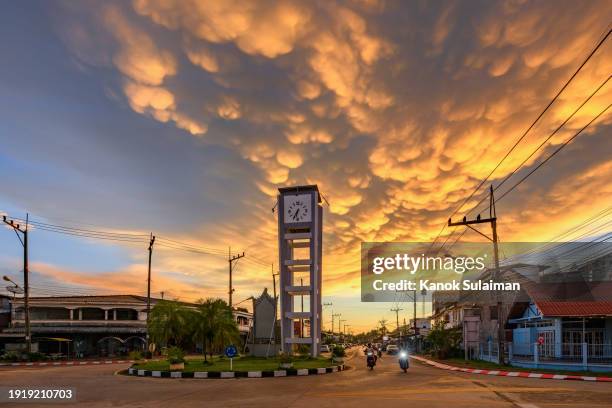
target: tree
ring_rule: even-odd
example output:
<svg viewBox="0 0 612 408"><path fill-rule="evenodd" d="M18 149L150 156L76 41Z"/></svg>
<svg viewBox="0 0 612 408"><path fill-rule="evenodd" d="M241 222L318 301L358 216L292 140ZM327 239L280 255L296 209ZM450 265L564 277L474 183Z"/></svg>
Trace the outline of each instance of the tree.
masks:
<svg viewBox="0 0 612 408"><path fill-rule="evenodd" d="M433 353L435 353L437 357L443 359L449 357L454 352L458 350L462 339L462 333L460 329L456 328L445 329L443 321L433 327L427 336L427 340Z"/></svg>
<svg viewBox="0 0 612 408"><path fill-rule="evenodd" d="M194 326L193 335L195 341L202 341L205 361L207 361L207 351L211 358L215 348L217 350L227 344L238 341L239 337L239 332L237 324L233 316L232 311L228 304L222 299L217 299L209 298L205 300L200 300L197 308L194 312Z"/></svg>
<svg viewBox="0 0 612 408"><path fill-rule="evenodd" d="M168 346L179 346L185 338L189 336L190 327L189 322L189 313L188 309L177 301L164 301L160 301L151 309L148 322L148 332L152 341L161 345Z"/></svg>

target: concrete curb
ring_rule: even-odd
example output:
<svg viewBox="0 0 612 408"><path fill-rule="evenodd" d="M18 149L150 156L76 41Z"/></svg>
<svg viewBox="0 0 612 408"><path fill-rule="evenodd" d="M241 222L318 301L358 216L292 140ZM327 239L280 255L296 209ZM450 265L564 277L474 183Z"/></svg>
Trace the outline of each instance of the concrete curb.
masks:
<svg viewBox="0 0 612 408"><path fill-rule="evenodd" d="M132 363L132 364L136 361L132 360L83 360L81 361L77 360L75 361L56 361L34 362L1 363L0 362L0 367L41 367L46 366L50 367L57 366L72 366L95 365L115 364Z"/></svg>
<svg viewBox="0 0 612 408"><path fill-rule="evenodd" d="M328 374L345 370L345 365L340 365L325 368L293 369L266 371L251 371L203 372L160 371L140 370L133 368L128 368L128 375L145 377L168 378L188 378L205 379L218 378L222 379L231 378L254 378L298 376Z"/></svg>
<svg viewBox="0 0 612 408"><path fill-rule="evenodd" d="M411 355L410 357L434 367L446 370L464 372L474 374L478 374L500 376L510 377L533 378L543 379L566 380L600 382L612 382L612 377L602 377L582 376L558 374L543 373L515 371L489 370L466 368L453 366L440 363L418 356Z"/></svg>

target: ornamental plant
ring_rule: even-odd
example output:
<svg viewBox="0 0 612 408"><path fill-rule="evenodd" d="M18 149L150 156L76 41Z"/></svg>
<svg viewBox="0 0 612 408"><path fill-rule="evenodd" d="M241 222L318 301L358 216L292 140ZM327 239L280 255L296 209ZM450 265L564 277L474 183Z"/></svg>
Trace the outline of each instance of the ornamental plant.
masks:
<svg viewBox="0 0 612 408"><path fill-rule="evenodd" d="M168 349L167 354L167 361L171 364L175 364L184 363L184 361L185 363L184 352L181 348L177 347L172 347Z"/></svg>

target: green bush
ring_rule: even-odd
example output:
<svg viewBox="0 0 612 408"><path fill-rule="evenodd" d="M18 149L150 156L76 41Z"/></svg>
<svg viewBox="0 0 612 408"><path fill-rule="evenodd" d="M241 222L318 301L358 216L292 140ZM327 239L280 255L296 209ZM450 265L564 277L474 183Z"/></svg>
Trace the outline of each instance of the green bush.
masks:
<svg viewBox="0 0 612 408"><path fill-rule="evenodd" d="M279 362L283 364L292 363L293 361L293 357L291 354L287 353L280 353L279 356Z"/></svg>
<svg viewBox="0 0 612 408"><path fill-rule="evenodd" d="M13 351L11 351L4 353L0 358L0 360L10 362L16 362L20 360L21 358L21 353Z"/></svg>
<svg viewBox="0 0 612 408"><path fill-rule="evenodd" d="M170 347L167 351L167 360L170 364L174 364L185 363L184 352L181 348L177 347Z"/></svg>
<svg viewBox="0 0 612 408"><path fill-rule="evenodd" d="M25 359L26 357L27 361L34 362L39 361L43 361L47 360L47 356L45 354L38 352L31 352L25 354Z"/></svg>
<svg viewBox="0 0 612 408"><path fill-rule="evenodd" d="M460 329L456 328L445 329L443 323L433 326L426 339L426 351L430 353L437 358L444 359L459 355L460 349L460 345L462 338L462 333Z"/></svg>
<svg viewBox="0 0 612 408"><path fill-rule="evenodd" d="M299 344L297 348L297 353L300 355L306 355L310 354L310 346L305 344Z"/></svg>
<svg viewBox="0 0 612 408"><path fill-rule="evenodd" d="M143 359L143 355L142 352L135 350L129 352L128 357L131 360L141 360Z"/></svg>
<svg viewBox="0 0 612 408"><path fill-rule="evenodd" d="M343 357L346 355L345 350L342 346L335 346L332 350L332 357Z"/></svg>

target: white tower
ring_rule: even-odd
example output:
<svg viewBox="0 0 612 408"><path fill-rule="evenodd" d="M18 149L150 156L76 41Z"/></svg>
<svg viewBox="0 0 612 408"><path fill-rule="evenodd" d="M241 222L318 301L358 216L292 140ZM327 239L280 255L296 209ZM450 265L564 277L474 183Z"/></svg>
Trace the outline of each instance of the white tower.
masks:
<svg viewBox="0 0 612 408"><path fill-rule="evenodd" d="M321 331L322 233L322 210L320 194L316 185L279 188L278 203L278 221L280 280L281 340L283 352L292 353L294 344L309 344L311 348L311 355L315 357L319 355L321 340Z"/></svg>

